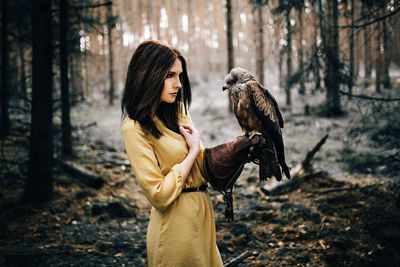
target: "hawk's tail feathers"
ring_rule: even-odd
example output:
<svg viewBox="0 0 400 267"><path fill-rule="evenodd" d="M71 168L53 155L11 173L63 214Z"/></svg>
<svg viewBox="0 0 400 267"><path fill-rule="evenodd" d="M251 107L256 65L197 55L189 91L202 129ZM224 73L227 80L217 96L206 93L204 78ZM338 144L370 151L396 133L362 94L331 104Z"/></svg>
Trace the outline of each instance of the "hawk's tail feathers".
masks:
<svg viewBox="0 0 400 267"><path fill-rule="evenodd" d="M282 171L288 179L292 178L290 176L290 172L288 167L285 162L281 163L280 164L282 168Z"/></svg>

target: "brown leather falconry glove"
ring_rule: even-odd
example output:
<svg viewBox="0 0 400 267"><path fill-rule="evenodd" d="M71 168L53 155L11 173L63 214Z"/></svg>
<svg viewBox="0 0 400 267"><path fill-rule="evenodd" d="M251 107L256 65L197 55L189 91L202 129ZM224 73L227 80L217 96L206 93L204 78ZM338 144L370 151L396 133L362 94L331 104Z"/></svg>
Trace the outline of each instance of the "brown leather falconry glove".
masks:
<svg viewBox="0 0 400 267"><path fill-rule="evenodd" d="M250 138L244 135L238 137L233 141L210 148L205 148L205 154L204 167L206 175L206 179L213 187L224 195L224 199L226 203L225 216L228 220L233 220L232 191L234 185L243 170L245 164L251 161L259 164L260 158L264 153L262 152L262 148L265 144L265 139L260 135L255 135Z"/></svg>

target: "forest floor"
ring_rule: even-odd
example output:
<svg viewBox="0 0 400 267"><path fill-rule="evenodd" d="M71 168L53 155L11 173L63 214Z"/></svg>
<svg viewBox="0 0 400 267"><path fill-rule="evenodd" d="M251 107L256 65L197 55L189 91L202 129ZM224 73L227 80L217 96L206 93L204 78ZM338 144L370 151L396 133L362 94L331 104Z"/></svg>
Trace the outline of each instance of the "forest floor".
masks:
<svg viewBox="0 0 400 267"><path fill-rule="evenodd" d="M252 164L248 164L236 185L234 193L235 219L232 223L224 219L224 204L220 203L217 191L209 189L215 209L217 233L217 241L223 260L226 262L248 250L251 255L237 266L400 266L400 190L399 175L382 164L376 168L365 164L363 173L349 172L342 157L343 149L354 143L349 134L350 129L357 120L358 109L362 104L348 101L343 97L343 106L347 113L343 116L335 118L326 118L314 115L304 115L304 102L313 106L322 103L323 95L294 96L295 101L290 111L281 104L285 120L284 136L287 162L299 183L288 190L278 193L271 193L277 185L277 181L258 182L258 168ZM33 206L18 204L25 180L10 177L0 185L0 266L146 266L145 238L150 206L133 178L122 144L120 133L120 110L118 105L110 108L101 101L95 100L96 104L75 106L72 116L73 124L78 125L96 122L96 126L75 132L75 156L71 161L102 177L106 183L99 189L93 188L66 174L58 164L54 170L55 197L50 203ZM233 115L228 112L226 95L213 80L223 81L223 74L193 86L193 103L190 111L195 125L199 129L204 145L210 147L233 139L242 133ZM301 161L326 133L330 136L313 160L313 171L302 175L295 175ZM380 152L364 138L358 138L356 149L368 149L371 153ZM282 104L284 99L276 87L270 87L270 91Z"/></svg>

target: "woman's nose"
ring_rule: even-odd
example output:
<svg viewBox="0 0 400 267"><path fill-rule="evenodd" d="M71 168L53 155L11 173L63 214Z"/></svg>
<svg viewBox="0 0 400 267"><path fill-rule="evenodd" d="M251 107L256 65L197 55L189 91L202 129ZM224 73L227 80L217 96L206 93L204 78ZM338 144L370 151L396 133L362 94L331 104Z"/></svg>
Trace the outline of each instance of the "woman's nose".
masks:
<svg viewBox="0 0 400 267"><path fill-rule="evenodd" d="M175 82L175 88L181 88L182 87L181 82L179 78L177 78Z"/></svg>

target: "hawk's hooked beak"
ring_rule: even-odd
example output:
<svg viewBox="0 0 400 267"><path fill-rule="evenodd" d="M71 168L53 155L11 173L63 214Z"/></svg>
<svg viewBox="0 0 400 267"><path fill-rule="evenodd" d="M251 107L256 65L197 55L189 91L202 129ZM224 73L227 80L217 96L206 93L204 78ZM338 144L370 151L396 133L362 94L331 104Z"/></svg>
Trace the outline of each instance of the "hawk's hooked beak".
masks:
<svg viewBox="0 0 400 267"><path fill-rule="evenodd" d="M222 88L223 92L224 91L228 89L228 86L225 84Z"/></svg>

